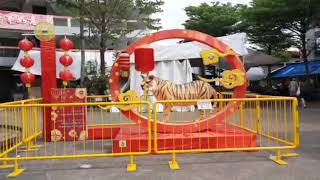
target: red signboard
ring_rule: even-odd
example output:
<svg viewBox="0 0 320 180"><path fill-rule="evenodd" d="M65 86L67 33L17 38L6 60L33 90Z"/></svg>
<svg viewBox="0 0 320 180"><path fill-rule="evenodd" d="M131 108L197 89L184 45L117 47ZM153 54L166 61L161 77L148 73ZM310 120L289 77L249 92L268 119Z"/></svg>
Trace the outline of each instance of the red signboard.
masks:
<svg viewBox="0 0 320 180"><path fill-rule="evenodd" d="M28 30L34 30L35 27L38 23L43 22L47 22L53 24L53 16L46 15L42 15L27 13L21 13L6 11L1 11L0 9L0 29L9 29Z"/></svg>
<svg viewBox="0 0 320 180"><path fill-rule="evenodd" d="M86 118L87 110L86 106L52 106L51 111L51 135L51 141L69 141L86 140L87 136ZM85 103L87 98L86 89L82 88L68 88L64 89L56 88L51 90L51 103L55 104L56 103Z"/></svg>

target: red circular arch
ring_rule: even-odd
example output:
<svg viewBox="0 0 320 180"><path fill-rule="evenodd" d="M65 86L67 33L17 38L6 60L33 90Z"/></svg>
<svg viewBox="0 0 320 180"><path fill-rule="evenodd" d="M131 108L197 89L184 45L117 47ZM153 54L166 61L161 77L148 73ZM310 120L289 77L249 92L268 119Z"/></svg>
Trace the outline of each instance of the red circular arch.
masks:
<svg viewBox="0 0 320 180"><path fill-rule="evenodd" d="M126 50L131 55L137 47L140 47L157 41L169 39L183 39L191 41L197 41L215 49L219 50L221 52L225 52L231 48L215 38L206 34L200 32L189 30L183 30L176 29L172 30L166 30L154 33L146 36L127 47ZM226 107L217 113L205 119L196 122L184 123L179 124L173 123L157 122L157 131L167 133L192 132L197 132L206 130L217 122L224 121L226 117L233 113L234 109L238 104L233 103L229 103ZM119 74L120 69L119 66L114 64L111 70L110 79L110 92L112 97L114 101L118 101L118 95L120 90L119 83ZM148 126L148 119L145 117L133 111L121 111L125 116L131 120L144 126ZM228 56L224 58L231 65L231 69L238 69L245 72L243 64L238 56ZM246 82L241 86L234 88L233 98L242 98L245 96L246 88Z"/></svg>

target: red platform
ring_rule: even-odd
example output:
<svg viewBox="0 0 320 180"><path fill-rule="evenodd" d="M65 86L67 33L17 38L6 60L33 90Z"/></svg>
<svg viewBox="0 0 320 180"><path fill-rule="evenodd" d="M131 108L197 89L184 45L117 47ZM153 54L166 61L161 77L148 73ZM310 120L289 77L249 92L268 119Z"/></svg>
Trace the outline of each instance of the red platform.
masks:
<svg viewBox="0 0 320 180"><path fill-rule="evenodd" d="M158 150L174 150L206 149L227 148L241 148L256 147L256 134L247 131L229 124L217 124L211 129L203 132L171 134L167 133L157 133L158 139ZM98 128L89 128L89 139L102 139L100 138L109 139L113 139L113 153L126 152L146 152L148 148L148 141L147 130L142 126L132 125L123 126ZM152 131L152 150L154 150L154 137Z"/></svg>

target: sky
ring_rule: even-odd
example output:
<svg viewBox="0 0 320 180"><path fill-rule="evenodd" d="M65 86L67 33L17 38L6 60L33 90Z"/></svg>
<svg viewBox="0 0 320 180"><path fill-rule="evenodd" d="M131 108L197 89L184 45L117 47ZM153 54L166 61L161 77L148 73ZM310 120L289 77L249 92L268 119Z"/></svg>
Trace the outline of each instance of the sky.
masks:
<svg viewBox="0 0 320 180"><path fill-rule="evenodd" d="M165 3L162 8L163 8L163 12L161 13L156 14L155 17L160 18L161 18L161 21L162 29L180 29L184 28L182 24L187 20L187 17L185 13L184 8L190 5L196 6L202 3L203 2L209 3L213 1L219 1L223 3L225 3L229 2L233 4L247 4L252 0L164 0Z"/></svg>

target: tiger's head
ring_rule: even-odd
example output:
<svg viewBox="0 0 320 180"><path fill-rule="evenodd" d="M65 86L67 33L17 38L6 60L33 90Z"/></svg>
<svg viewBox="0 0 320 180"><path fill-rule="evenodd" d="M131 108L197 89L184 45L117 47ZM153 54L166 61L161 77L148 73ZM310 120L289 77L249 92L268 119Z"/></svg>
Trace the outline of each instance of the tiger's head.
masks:
<svg viewBox="0 0 320 180"><path fill-rule="evenodd" d="M148 89L148 91L152 92L157 89L157 77L156 77L153 75L147 75L149 76L142 74L141 73L142 80L141 84L141 88L144 89L145 86L145 84Z"/></svg>

